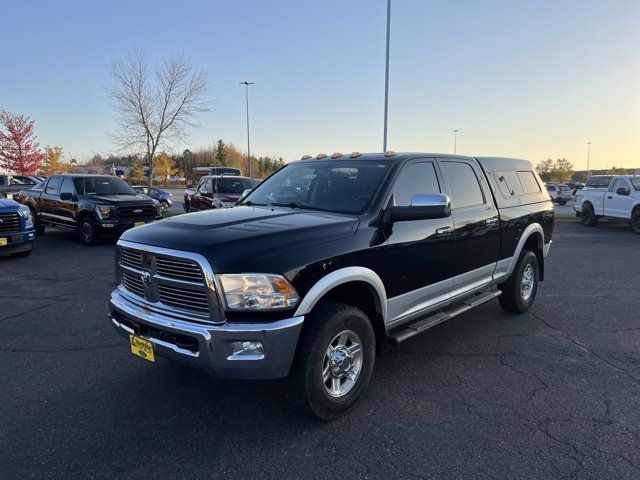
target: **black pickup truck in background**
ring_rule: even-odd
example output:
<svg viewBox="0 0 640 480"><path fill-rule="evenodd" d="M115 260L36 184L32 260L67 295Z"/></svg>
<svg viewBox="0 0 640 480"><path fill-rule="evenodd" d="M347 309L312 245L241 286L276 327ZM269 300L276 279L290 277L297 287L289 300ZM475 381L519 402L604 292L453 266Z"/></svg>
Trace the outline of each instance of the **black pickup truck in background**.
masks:
<svg viewBox="0 0 640 480"><path fill-rule="evenodd" d="M525 313L535 300L538 284L544 277L545 257L551 244L554 210L545 188L530 162L522 160L415 153L355 154L349 156L337 154L291 162L264 181L235 206L175 217L123 234L116 250L117 288L112 292L110 320L118 332L126 338L133 353L152 362L159 356L200 368L217 377L244 379L284 379L285 392L294 405L322 419L334 419L354 405L367 387L377 354L382 353L387 342L398 343L495 298L507 312Z"/></svg>
<svg viewBox="0 0 640 480"><path fill-rule="evenodd" d="M20 177L20 179L14 178L12 175L0 174L0 198L6 198L10 199L17 198L20 191L34 186L37 182L33 181L27 177Z"/></svg>
<svg viewBox="0 0 640 480"><path fill-rule="evenodd" d="M97 242L101 234L118 235L129 228L151 222L161 217L158 202L144 195L137 194L132 187L119 178L111 176L62 174L49 177L44 184L22 191L19 198L20 202L30 208L36 221L37 232L40 236L47 227L65 230L77 231L82 242L86 244L92 244Z"/></svg>

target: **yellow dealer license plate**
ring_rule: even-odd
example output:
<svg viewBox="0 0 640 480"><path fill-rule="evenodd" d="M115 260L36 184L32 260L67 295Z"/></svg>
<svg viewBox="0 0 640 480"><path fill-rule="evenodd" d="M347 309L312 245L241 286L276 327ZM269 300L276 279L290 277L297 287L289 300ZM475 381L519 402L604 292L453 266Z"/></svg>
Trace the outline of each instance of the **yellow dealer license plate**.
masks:
<svg viewBox="0 0 640 480"><path fill-rule="evenodd" d="M146 223L144 222L135 222L134 225L134 227L138 227L143 225Z"/></svg>
<svg viewBox="0 0 640 480"><path fill-rule="evenodd" d="M5 246L9 243L8 242L7 238L0 238L0 246Z"/></svg>
<svg viewBox="0 0 640 480"><path fill-rule="evenodd" d="M151 362L155 362L153 347L152 343L142 338L138 337L134 335L129 335L130 338L131 352L135 355L145 359Z"/></svg>

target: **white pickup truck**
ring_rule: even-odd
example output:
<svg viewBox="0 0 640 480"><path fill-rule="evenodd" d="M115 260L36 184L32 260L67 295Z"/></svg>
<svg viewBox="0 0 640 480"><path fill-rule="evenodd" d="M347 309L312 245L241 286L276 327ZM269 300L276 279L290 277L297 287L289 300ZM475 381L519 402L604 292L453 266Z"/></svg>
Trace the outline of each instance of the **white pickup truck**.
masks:
<svg viewBox="0 0 640 480"><path fill-rule="evenodd" d="M621 176L613 176L609 185L606 189L600 188L585 188L578 191L574 208L577 216L581 218L581 223L586 226L594 226L600 218L626 219L634 232L640 234L640 176L623 175Z"/></svg>

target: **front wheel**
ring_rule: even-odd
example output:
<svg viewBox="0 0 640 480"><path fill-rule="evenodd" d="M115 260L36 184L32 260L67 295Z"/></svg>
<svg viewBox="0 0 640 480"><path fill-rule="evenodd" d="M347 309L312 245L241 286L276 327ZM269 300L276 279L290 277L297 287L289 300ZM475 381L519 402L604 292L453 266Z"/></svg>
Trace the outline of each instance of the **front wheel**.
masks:
<svg viewBox="0 0 640 480"><path fill-rule="evenodd" d="M160 210L163 215L168 211L169 207L169 206L168 202L164 201L163 200L160 204Z"/></svg>
<svg viewBox="0 0 640 480"><path fill-rule="evenodd" d="M374 331L370 321L365 313L356 307L340 303L324 303L315 308L303 330L299 350L290 375L285 381L285 394L291 403L304 412L323 420L332 420L341 416L357 402L364 392L369 382L374 364L376 347Z"/></svg>
<svg viewBox="0 0 640 480"><path fill-rule="evenodd" d="M586 205L582 207L581 218L581 223L585 226L594 226L599 221L595 214L594 209L592 205Z"/></svg>
<svg viewBox="0 0 640 480"><path fill-rule="evenodd" d="M190 206L188 202L184 202L183 207L183 208L186 213L190 213Z"/></svg>
<svg viewBox="0 0 640 480"><path fill-rule="evenodd" d="M93 245L97 243L98 239L98 235L95 226L93 222L90 217L86 217L81 220L79 227L78 226L80 240L86 245Z"/></svg>
<svg viewBox="0 0 640 480"><path fill-rule="evenodd" d="M539 268L537 256L531 251L525 249L522 253L514 270L508 279L502 284L498 286L503 293L499 298L500 305L507 311L515 313L523 313L527 311L533 303L537 293L539 278Z"/></svg>
<svg viewBox="0 0 640 480"><path fill-rule="evenodd" d="M633 212L629 222L630 226L630 227L636 234L640 234L640 209L638 209Z"/></svg>

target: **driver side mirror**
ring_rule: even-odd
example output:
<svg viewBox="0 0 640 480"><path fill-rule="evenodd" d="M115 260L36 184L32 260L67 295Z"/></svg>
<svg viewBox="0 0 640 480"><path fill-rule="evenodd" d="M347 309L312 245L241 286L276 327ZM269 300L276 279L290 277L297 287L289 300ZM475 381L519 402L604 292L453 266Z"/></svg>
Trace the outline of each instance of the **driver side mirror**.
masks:
<svg viewBox="0 0 640 480"><path fill-rule="evenodd" d="M65 201L69 201L73 200L74 195L72 193L68 192L65 192L60 194L60 200Z"/></svg>
<svg viewBox="0 0 640 480"><path fill-rule="evenodd" d="M412 197L410 206L394 206L389 208L384 212L383 223L393 223L399 221L409 221L444 218L451 216L451 204L449 196L445 194L417 194Z"/></svg>
<svg viewBox="0 0 640 480"><path fill-rule="evenodd" d="M617 194L620 195L627 196L631 193L630 192L627 188L623 187L619 187L616 191Z"/></svg>

